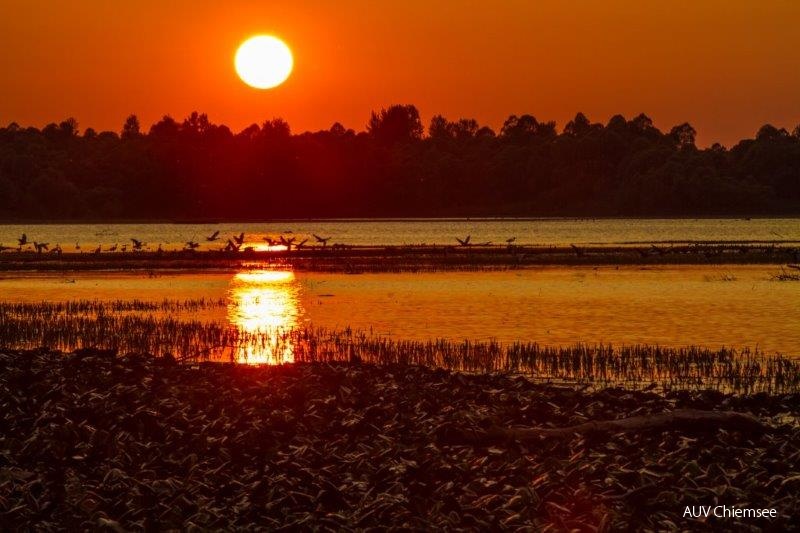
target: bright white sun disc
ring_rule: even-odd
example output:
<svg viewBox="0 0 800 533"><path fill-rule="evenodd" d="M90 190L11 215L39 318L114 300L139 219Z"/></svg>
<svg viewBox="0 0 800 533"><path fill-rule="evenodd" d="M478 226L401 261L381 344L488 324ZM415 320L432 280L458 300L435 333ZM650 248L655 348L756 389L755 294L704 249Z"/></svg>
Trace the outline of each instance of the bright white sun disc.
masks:
<svg viewBox="0 0 800 533"><path fill-rule="evenodd" d="M293 58L289 47L281 40L272 36L263 35L253 37L244 42L238 49L235 56L235 68L238 75L246 84L259 89L268 89L278 86L287 79L293 69Z"/></svg>

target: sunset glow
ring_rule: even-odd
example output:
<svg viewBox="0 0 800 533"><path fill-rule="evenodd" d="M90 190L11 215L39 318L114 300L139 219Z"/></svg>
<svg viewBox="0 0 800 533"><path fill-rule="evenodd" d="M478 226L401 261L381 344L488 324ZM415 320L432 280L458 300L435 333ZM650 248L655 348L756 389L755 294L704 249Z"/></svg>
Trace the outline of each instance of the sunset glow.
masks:
<svg viewBox="0 0 800 533"><path fill-rule="evenodd" d="M639 530L792 531L800 522L800 221L800 2L762 0L681 2L620 0L484 2L401 0L70 1L0 0L0 376L2 443L0 521L5 531L96 529L115 530Z"/></svg>

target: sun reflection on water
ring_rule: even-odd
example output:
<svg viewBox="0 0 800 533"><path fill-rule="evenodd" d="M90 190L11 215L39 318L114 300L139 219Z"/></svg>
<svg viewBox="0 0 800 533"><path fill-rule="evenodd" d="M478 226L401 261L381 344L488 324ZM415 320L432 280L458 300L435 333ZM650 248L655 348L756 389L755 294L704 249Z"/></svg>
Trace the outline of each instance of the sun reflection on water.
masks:
<svg viewBox="0 0 800 533"><path fill-rule="evenodd" d="M293 361L293 346L291 340L282 334L296 326L300 315L299 294L299 286L292 271L283 271L264 270L237 273L232 279L229 291L228 321L238 327L247 337L244 342L237 346L234 354L237 362L252 364L279 364Z"/></svg>

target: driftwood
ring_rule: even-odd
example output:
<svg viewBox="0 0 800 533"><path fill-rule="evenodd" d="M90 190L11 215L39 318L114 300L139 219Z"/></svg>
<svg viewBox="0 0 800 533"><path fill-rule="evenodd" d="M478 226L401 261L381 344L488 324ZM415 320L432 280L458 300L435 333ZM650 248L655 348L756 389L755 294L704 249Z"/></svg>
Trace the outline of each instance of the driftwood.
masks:
<svg viewBox="0 0 800 533"><path fill-rule="evenodd" d="M466 430L450 428L445 438L450 441L456 440L478 444L494 442L512 441L525 442L551 438L555 439L570 438L577 435L596 434L613 434L625 432L678 429L690 432L706 432L721 429L763 433L769 431L769 427L752 414L730 411L715 411L683 409L649 415L637 416L615 420L595 421L562 428L508 428L494 427L484 430Z"/></svg>

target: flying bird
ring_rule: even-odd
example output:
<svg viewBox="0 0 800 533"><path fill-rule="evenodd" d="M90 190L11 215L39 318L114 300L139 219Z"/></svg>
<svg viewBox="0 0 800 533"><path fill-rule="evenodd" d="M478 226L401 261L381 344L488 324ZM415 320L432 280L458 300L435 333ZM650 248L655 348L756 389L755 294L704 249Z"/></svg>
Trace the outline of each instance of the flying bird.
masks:
<svg viewBox="0 0 800 533"><path fill-rule="evenodd" d="M116 243L107 249L108 252L116 252L117 248L117 244Z"/></svg>
<svg viewBox="0 0 800 533"><path fill-rule="evenodd" d="M188 250L194 250L198 248L199 247L199 243L192 240L186 242L186 247L184 247Z"/></svg>
<svg viewBox="0 0 800 533"><path fill-rule="evenodd" d="M330 236L326 238L320 236L316 234L312 234L318 243L321 243L323 247L326 247L328 242L331 238Z"/></svg>
<svg viewBox="0 0 800 533"><path fill-rule="evenodd" d="M241 232L239 236L234 236L233 238L234 242L240 246L242 245L245 239L245 233Z"/></svg>
<svg viewBox="0 0 800 533"><path fill-rule="evenodd" d="M469 246L471 237L471 235L469 235L464 239L463 240L457 237L456 238L456 239L462 247L463 246Z"/></svg>
<svg viewBox="0 0 800 533"><path fill-rule="evenodd" d="M290 251L293 244L297 237L285 238L282 234L279 239L280 239L280 243L285 246L286 246L288 252L289 251Z"/></svg>
<svg viewBox="0 0 800 533"><path fill-rule="evenodd" d="M23 233L20 238L17 239L20 247L28 244L28 239L26 234L24 233Z"/></svg>
<svg viewBox="0 0 800 533"><path fill-rule="evenodd" d="M275 246L279 242L269 237L264 237L263 239L270 247Z"/></svg>
<svg viewBox="0 0 800 533"><path fill-rule="evenodd" d="M237 244L235 243L230 239L229 238L226 245L223 249L223 251L228 252L238 252L241 246L241 244Z"/></svg>
<svg viewBox="0 0 800 533"><path fill-rule="evenodd" d="M220 231L218 230L211 235L206 237L206 240L209 242L213 242L219 239L219 235Z"/></svg>
<svg viewBox="0 0 800 533"><path fill-rule="evenodd" d="M134 238L130 239L133 244L133 249L136 250L142 250L142 249L145 244L145 243Z"/></svg>
<svg viewBox="0 0 800 533"><path fill-rule="evenodd" d="M37 253L41 254L43 251L47 251L49 248L49 244L47 243L39 243L34 241L34 246L37 252Z"/></svg>
<svg viewBox="0 0 800 533"><path fill-rule="evenodd" d="M508 240L507 238L505 242L510 245L516 241L516 237L510 237Z"/></svg>

